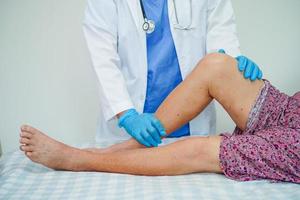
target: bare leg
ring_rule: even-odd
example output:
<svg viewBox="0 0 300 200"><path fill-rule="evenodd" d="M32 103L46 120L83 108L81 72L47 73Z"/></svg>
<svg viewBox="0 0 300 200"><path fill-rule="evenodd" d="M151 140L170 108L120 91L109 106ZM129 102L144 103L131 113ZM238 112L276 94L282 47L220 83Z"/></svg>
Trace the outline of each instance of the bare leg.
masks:
<svg viewBox="0 0 300 200"><path fill-rule="evenodd" d="M219 165L219 153L220 137L194 138L187 139L164 147L147 149L137 149L120 152L99 154L91 152L83 151L59 143L29 126L24 126L21 130L21 143L27 145L20 148L25 151L27 156L34 161L55 169L99 171L115 172L148 175L169 175L182 174L196 172L221 172ZM246 123L250 109L259 91L263 84L261 81L253 82L249 82L243 79L237 69L235 60L229 56L217 54L213 54L206 57L179 87L174 90L156 112L156 116L161 120L167 131L169 133L179 127L193 118L203 110L214 97L220 102L240 128L245 128Z"/></svg>
<svg viewBox="0 0 300 200"><path fill-rule="evenodd" d="M191 138L179 141L163 147L138 149L109 153L97 153L85 151L68 146L54 140L38 130L28 126L21 126L21 142L27 146L21 146L21 150L33 161L54 169L70 170L75 171L97 171L112 172L142 175L173 175L190 173L199 171L206 172L220 172L218 157L219 142L219 138ZM212 157L217 158L212 160Z"/></svg>
<svg viewBox="0 0 300 200"><path fill-rule="evenodd" d="M237 63L232 57L218 54L210 54L204 58L192 72L167 98L157 110L156 115L162 122L167 130L167 133L170 133L197 116L213 99L217 100L229 114L238 127L244 130L252 104L254 103L260 89L263 85L263 81L257 81L253 82L245 80L237 69Z"/></svg>

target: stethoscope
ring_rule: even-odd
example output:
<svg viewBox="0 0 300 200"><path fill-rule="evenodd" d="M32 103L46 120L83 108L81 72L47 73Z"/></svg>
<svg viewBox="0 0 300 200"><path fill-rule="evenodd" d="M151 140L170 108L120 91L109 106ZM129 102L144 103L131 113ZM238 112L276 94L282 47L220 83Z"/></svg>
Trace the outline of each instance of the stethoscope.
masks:
<svg viewBox="0 0 300 200"><path fill-rule="evenodd" d="M142 26L142 29L148 34L150 34L154 32L155 28L155 22L152 20L148 19L145 11L143 2L144 1L140 0L140 3L143 16L144 20L144 22ZM188 30L192 28L192 19L193 13L192 4L192 0L190 0L190 20L189 24L185 26L180 24L179 19L177 13L177 7L175 1L176 0L173 0L173 2L175 13L175 17L176 23L172 24L174 25L174 28L182 30Z"/></svg>

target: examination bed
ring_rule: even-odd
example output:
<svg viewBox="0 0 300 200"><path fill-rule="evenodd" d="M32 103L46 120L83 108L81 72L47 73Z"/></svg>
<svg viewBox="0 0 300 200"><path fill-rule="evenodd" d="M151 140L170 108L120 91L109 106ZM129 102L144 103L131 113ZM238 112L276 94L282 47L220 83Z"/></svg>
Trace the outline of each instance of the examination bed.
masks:
<svg viewBox="0 0 300 200"><path fill-rule="evenodd" d="M231 180L222 175L214 174L197 174L177 176L169 176L153 177L126 175L110 173L90 172L79 172L57 171L52 170L32 162L20 151L14 151L3 156L0 161L0 199L61 199L89 199L140 199L200 199L229 199L227 200L237 199L241 200L245 199L254 200L252 199L289 200L300 200L300 185L289 183L275 183L268 181L240 182Z"/></svg>

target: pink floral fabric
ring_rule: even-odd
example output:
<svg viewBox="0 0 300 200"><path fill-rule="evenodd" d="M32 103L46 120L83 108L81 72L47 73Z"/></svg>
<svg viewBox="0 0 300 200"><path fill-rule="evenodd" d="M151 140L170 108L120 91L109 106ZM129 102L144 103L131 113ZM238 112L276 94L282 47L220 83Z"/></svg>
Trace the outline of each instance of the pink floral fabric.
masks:
<svg viewBox="0 0 300 200"><path fill-rule="evenodd" d="M236 180L245 181L261 179L268 179L276 181L285 181L289 182L300 183L300 92L291 97L279 91L266 80L265 84L260 93L250 113L246 129L243 131L237 127L233 134L222 134L222 139L220 147L220 159L221 167L225 175L230 178Z"/></svg>

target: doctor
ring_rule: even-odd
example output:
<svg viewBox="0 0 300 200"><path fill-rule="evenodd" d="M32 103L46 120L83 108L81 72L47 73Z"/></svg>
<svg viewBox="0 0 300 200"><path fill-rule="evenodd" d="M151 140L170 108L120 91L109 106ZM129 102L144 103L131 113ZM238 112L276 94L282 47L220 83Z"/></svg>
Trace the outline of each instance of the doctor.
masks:
<svg viewBox="0 0 300 200"><path fill-rule="evenodd" d="M84 23L84 31L91 57L99 82L100 103L101 111L99 123L99 129L96 137L96 141L115 141L126 140L132 137L142 144L149 147L157 146L165 134L164 128L153 114L162 102L168 95L191 71L201 59L208 53L223 49L230 55L236 57L239 62L239 69L244 73L244 77L253 80L262 78L262 72L256 65L245 57L241 56L237 35L233 9L230 0L88 0ZM207 135L215 132L216 122L215 106L211 103L199 116L173 133L168 137L179 137L191 135Z"/></svg>

